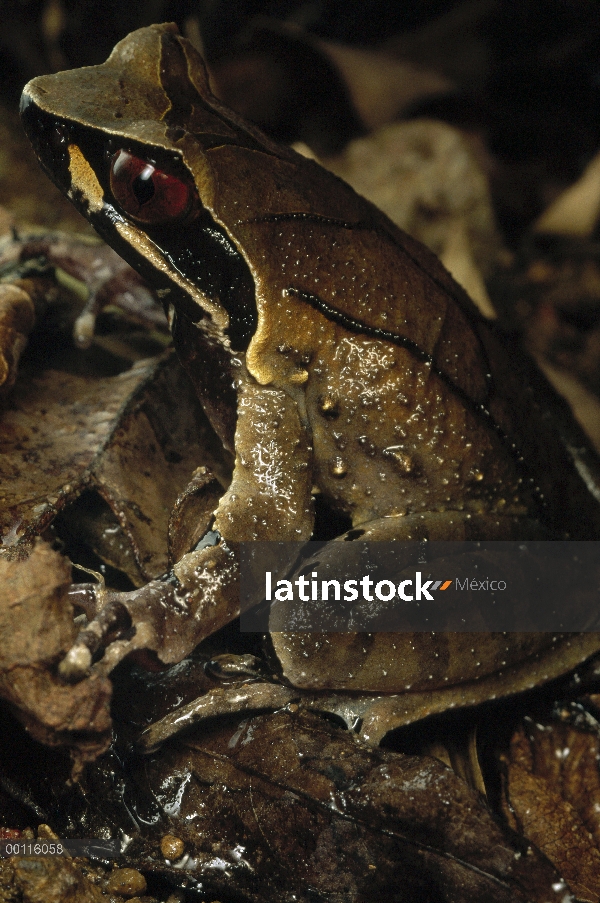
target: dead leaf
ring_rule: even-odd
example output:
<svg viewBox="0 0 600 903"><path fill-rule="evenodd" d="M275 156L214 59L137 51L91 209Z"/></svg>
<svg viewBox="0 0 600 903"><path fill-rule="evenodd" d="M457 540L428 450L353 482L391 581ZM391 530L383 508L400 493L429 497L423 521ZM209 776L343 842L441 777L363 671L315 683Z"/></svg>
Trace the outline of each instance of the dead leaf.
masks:
<svg viewBox="0 0 600 903"><path fill-rule="evenodd" d="M591 238L600 215L600 153L593 158L577 181L556 198L534 223L533 229L537 232L585 238Z"/></svg>
<svg viewBox="0 0 600 903"><path fill-rule="evenodd" d="M0 693L36 740L51 745L66 743L73 746L75 759L81 761L93 759L108 747L111 737L109 707L111 692L110 682L95 675L73 687L64 684L57 676L55 667L75 639L77 628L73 621L73 609L67 598L67 591L71 581L69 562L43 542L37 541L27 561L0 559Z"/></svg>
<svg viewBox="0 0 600 903"><path fill-rule="evenodd" d="M4 391L12 387L16 378L17 367L20 356L34 323L34 305L29 295L20 286L1 284L0 289L0 388Z"/></svg>
<svg viewBox="0 0 600 903"><path fill-rule="evenodd" d="M45 371L40 377L19 379L0 423L0 478L2 490L0 517L2 552L15 556L53 521L58 513L85 490L95 489L109 505L115 517L112 525L100 524L119 532L118 540L131 548L133 554L119 561L135 584L141 584L167 570L167 536L170 511L198 465L205 462L223 473L217 443L187 378L174 357L169 353L161 359L140 361L119 376L94 379L56 371Z"/></svg>
<svg viewBox="0 0 600 903"><path fill-rule="evenodd" d="M364 133L364 128L354 107L341 73L330 58L322 50L315 39L298 28L278 21L261 17L217 55L208 55L207 60L213 90L227 105L256 123L275 139L284 142L303 141L319 154L336 153L351 138Z"/></svg>
<svg viewBox="0 0 600 903"><path fill-rule="evenodd" d="M185 490L198 465L209 464L210 471L224 473L220 447L201 409L190 382L174 355L167 360L153 366L153 373L146 386L129 401L128 410L122 412L111 439L92 469L91 481L110 506L133 547L138 574L132 576L134 583L141 584L165 572L168 566L168 533L169 517L179 495ZM213 492L210 497L214 501L217 495ZM182 550L189 551L190 544Z"/></svg>
<svg viewBox="0 0 600 903"><path fill-rule="evenodd" d="M600 898L600 777L598 770L600 743L598 736L578 730L568 724L539 724L527 718L513 736L507 758L503 808L509 824L542 850L554 864L579 899L596 903Z"/></svg>
<svg viewBox="0 0 600 903"><path fill-rule="evenodd" d="M185 872L201 882L206 892L216 894L226 888L248 900L275 903L293 893L302 901L323 895L335 900L364 901L376 897L382 901L474 901L561 900L553 885L564 889L555 871L535 850L501 829L480 796L438 760L366 748L352 735L309 713L282 711L275 714L205 725L132 771L134 783L145 788L159 805L165 829L182 839L190 856Z"/></svg>
<svg viewBox="0 0 600 903"><path fill-rule="evenodd" d="M320 41L317 45L325 55L333 61L349 91L355 108L367 129L372 131L398 119L409 110L430 99L450 94L455 88L453 82L442 74L380 51Z"/></svg>
<svg viewBox="0 0 600 903"><path fill-rule="evenodd" d="M584 410L588 405L577 396L586 390L600 396L600 247L597 240L549 234L532 234L512 268L497 275L498 283L490 288L507 325L523 333L523 341L530 353L550 367L549 377L570 402L581 410L589 423L589 432L597 438L596 412Z"/></svg>

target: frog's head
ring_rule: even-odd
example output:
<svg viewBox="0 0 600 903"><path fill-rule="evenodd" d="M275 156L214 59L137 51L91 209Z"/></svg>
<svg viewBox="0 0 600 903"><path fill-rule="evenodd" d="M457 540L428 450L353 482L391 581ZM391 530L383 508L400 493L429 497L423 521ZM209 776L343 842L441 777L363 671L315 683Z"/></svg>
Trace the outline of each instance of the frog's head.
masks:
<svg viewBox="0 0 600 903"><path fill-rule="evenodd" d="M174 25L158 25L135 31L118 44L105 64L36 78L25 87L20 108L24 127L46 172L92 223L101 236L157 288L165 303L190 317L234 350L244 350L255 331L257 317L252 274L244 257L214 208L218 182L206 154L213 148L230 144L280 154L284 152L222 107L210 91L205 65L191 44L181 37Z"/></svg>

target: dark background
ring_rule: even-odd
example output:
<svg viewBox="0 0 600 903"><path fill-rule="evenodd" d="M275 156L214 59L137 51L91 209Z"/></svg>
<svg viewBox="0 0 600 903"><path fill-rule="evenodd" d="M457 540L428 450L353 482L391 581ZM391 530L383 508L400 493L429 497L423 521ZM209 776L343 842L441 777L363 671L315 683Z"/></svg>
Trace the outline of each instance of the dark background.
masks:
<svg viewBox="0 0 600 903"><path fill-rule="evenodd" d="M209 64L220 67L250 50L270 58L271 78L287 84L278 87L277 110L260 123L282 141L302 138L303 108L311 106L337 112L337 133L324 137L324 148L337 149L360 130L351 112L340 114L341 103L325 68L321 74L314 52L282 48L276 25L283 23L299 26L308 37L371 48L382 48L393 55L448 75L456 85L455 97L411 111L412 115L427 114L478 130L500 167L511 167L511 199L497 192L496 203L506 238L514 243L531 220L556 192L577 177L600 143L600 8L595 0L461 0L424 0L418 3L378 0L180 0L125 3L121 0L5 0L0 9L0 90L7 108L13 110L24 82L42 72L103 62L115 43L130 31L153 22L175 21L184 33L200 38ZM269 17L266 34L257 17Z"/></svg>

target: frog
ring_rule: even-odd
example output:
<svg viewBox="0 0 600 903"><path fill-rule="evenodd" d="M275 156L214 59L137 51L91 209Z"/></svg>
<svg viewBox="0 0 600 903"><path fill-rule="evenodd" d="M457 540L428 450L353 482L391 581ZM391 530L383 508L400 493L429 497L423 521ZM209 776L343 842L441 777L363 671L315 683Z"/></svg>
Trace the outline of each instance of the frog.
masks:
<svg viewBox="0 0 600 903"><path fill-rule="evenodd" d="M220 441L235 461L228 489L197 507L199 541L179 557L167 574L127 593L74 584L72 603L95 613L59 666L64 680L77 681L94 671L108 674L126 656L143 649L164 666L180 661L203 640L236 618L239 611L239 549L242 542L306 542L313 534L317 495L348 526L326 546L334 561L339 543L381 541L594 539L600 535L600 464L567 408L548 385L535 364L484 317L430 251L396 227L384 214L315 162L275 142L214 97L202 57L171 23L141 28L120 41L104 64L34 78L24 89L20 108L24 128L46 173L88 219L101 237L148 282L165 307L177 354ZM277 701L313 694L364 723L364 737L380 737L384 722L405 723L439 711L513 693L570 670L598 649L598 634L323 634L271 632L270 651L288 695L273 691ZM245 705L252 707L252 685L244 691ZM257 678L257 693L269 695Z"/></svg>

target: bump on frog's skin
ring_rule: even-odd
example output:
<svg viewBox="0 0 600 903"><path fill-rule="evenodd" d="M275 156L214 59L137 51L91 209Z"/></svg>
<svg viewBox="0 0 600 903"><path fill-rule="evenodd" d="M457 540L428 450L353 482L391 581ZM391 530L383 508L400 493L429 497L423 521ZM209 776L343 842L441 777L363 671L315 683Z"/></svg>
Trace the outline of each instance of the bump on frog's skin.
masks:
<svg viewBox="0 0 600 903"><path fill-rule="evenodd" d="M96 668L109 670L119 658L141 645L154 650L165 663L179 660L203 638L236 616L238 600L236 543L243 540L304 540L313 528L312 486L363 531L361 539L523 539L542 536L594 538L600 534L599 465L567 411L529 361L509 349L431 253L396 228L383 214L313 162L275 144L212 97L201 58L171 25L160 25L135 32L120 43L104 65L37 78L25 88L22 107L24 125L48 174L87 216L106 241L146 277L175 312L172 327L176 348L225 447L235 448L236 462L231 485L220 501L212 526L220 541L184 556L173 569L174 581L154 582L132 594L116 594L137 630L131 639L114 642ZM111 196L106 152L125 149L194 180L203 210L198 222L176 227L142 227L126 217ZM346 639L310 674L308 686L405 693L409 683L398 664L398 643L408 656L412 635L387 636L364 685L351 677ZM460 642L442 644L451 664L431 682L428 711L473 701L460 687L473 678ZM287 675L301 683L308 640L277 635L274 643ZM533 662L541 647L562 645L547 637L532 650L514 646L531 664L525 683L542 680ZM67 135L62 153L50 148L47 134L58 124ZM386 657L394 677L382 686L372 678ZM500 668L492 648L479 687ZM574 666L568 655L554 664L553 674ZM78 679L82 670L67 663L63 671Z"/></svg>

